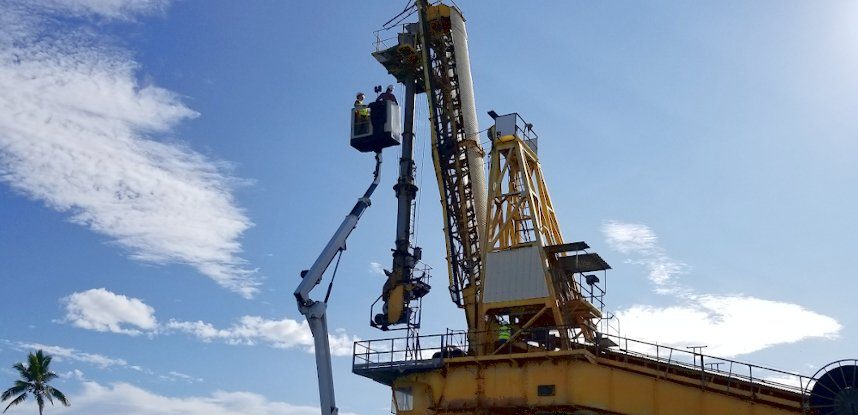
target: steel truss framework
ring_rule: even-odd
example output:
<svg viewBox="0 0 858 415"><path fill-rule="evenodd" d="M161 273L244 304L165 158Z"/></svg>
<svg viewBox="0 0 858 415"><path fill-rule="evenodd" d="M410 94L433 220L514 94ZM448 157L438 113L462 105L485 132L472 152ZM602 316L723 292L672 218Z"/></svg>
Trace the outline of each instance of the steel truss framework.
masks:
<svg viewBox="0 0 858 415"><path fill-rule="evenodd" d="M590 341L595 337L593 319L601 316L600 312L582 297L577 282L564 271L558 259L566 253L546 250L546 247L562 246L564 242L548 190L537 155L526 142L514 136L495 139L491 154L491 165L489 175L489 206L485 236L484 255L530 246L539 246L540 261L548 290L548 297L527 298L499 303L488 303L481 299L484 326L479 329L490 333L496 320L491 317L498 314L515 315L523 322L517 328L519 333L531 327L570 327L559 333L563 345L568 347L574 338L581 336ZM516 340L517 334L513 332L511 342Z"/></svg>

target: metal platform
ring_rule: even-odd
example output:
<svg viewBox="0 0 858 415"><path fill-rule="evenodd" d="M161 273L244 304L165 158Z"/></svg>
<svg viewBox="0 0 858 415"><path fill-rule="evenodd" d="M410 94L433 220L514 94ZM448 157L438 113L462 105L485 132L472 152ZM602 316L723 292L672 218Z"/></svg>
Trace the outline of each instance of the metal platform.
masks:
<svg viewBox="0 0 858 415"><path fill-rule="evenodd" d="M672 347L606 334L599 334L600 344L612 344L608 348L576 338L571 350L587 350L595 357L641 366L652 367L663 373L671 373L695 380L702 386L709 384L726 385L730 388L749 388L757 393L769 388L795 394L800 394L815 382L812 377L729 359L697 353L686 349ZM474 355L472 350L478 350L480 346L469 342L467 332L452 330L445 334L357 341L354 345L353 372L389 386L394 379L411 373L426 372L442 368L445 364L481 358ZM548 349L532 341L515 341L504 346L505 352L497 355L485 357L491 359L525 359L529 354L540 356L561 351L559 346ZM556 333L564 328L538 328L533 331ZM473 338L482 337L474 334ZM524 339L530 338L523 334Z"/></svg>
<svg viewBox="0 0 858 415"><path fill-rule="evenodd" d="M380 383L390 386L395 378L412 373L431 371L442 368L445 358L464 355L463 350L453 344L460 334L449 333L444 335L437 335L369 340L359 341L354 344L354 350L352 366L353 373L372 379Z"/></svg>

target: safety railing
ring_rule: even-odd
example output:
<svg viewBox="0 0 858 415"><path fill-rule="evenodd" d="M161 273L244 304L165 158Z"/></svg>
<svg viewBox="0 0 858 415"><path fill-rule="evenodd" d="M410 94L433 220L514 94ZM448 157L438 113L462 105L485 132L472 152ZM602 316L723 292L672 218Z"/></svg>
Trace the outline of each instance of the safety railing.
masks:
<svg viewBox="0 0 858 415"><path fill-rule="evenodd" d="M359 341L354 343L353 368L371 368L400 367L410 365L426 364L433 361L440 362L447 347L448 341L448 335L435 335L367 340Z"/></svg>
<svg viewBox="0 0 858 415"><path fill-rule="evenodd" d="M528 145L533 152L538 154L538 135L532 130L532 124L528 123L517 113L515 113L516 119L515 125L516 135L527 145Z"/></svg>
<svg viewBox="0 0 858 415"><path fill-rule="evenodd" d="M428 288L423 295L412 297L407 301L404 311L406 318L405 322L386 322L386 320L383 295L379 295L375 301L370 305L370 319L372 327L382 328L385 330L416 330L420 328L422 317L422 300L424 295L429 291L432 267L419 260L412 270L413 279L407 282L418 283ZM378 311L382 311L381 315Z"/></svg>
<svg viewBox="0 0 858 415"><path fill-rule="evenodd" d="M607 291L599 284L602 281L592 273L576 273L574 276L577 288L582 297L592 304L595 307L603 312L605 307L604 300ZM602 271L602 279L606 279L607 275L606 271Z"/></svg>
<svg viewBox="0 0 858 415"><path fill-rule="evenodd" d="M371 125L370 108L366 105L355 105L351 111L352 125L352 138L369 135L371 132Z"/></svg>
<svg viewBox="0 0 858 415"><path fill-rule="evenodd" d="M600 333L593 342L585 341L582 336L573 337L569 341L569 349L584 349L616 360L628 362L637 358L637 364L644 364L665 374L678 373L699 379L702 387L712 383L732 388L747 388L747 384L770 387L800 394L812 388L814 381L812 377L741 361L704 354L694 350L685 349ZM576 329L559 327L547 327L518 330L512 325L510 341L498 341L498 332L468 333L461 331L449 331L444 334L420 336L409 338L394 338L358 341L354 346L353 367L358 368L401 368L405 366L423 367L428 366L439 367L445 359L475 355L477 350L496 355L557 351L562 349L561 331L566 330L573 336ZM473 341L469 339L485 339Z"/></svg>
<svg viewBox="0 0 858 415"><path fill-rule="evenodd" d="M703 385L714 382L726 385L728 388L738 386L737 381L743 381L753 384L764 385L800 394L812 387L814 380L811 376L806 376L782 370L726 358L709 355L698 352L699 348L693 347L684 349L616 336L604 335L600 338L608 339L616 345L606 349L619 352L620 358L625 359L637 357L655 363L657 369L667 372L672 367L680 367L696 373Z"/></svg>

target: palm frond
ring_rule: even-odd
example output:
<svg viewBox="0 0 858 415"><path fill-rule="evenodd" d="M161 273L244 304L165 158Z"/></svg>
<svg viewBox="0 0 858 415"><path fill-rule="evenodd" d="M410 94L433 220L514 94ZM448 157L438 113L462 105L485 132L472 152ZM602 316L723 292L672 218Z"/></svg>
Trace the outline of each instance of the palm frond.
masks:
<svg viewBox="0 0 858 415"><path fill-rule="evenodd" d="M27 389L32 385L30 384L19 380L15 380L15 385L3 392L0 396L0 401L4 401L8 400L11 396L19 394L27 391Z"/></svg>
<svg viewBox="0 0 858 415"><path fill-rule="evenodd" d="M51 373L49 368L53 358L49 355L42 354L40 358L40 369L43 374L46 374Z"/></svg>
<svg viewBox="0 0 858 415"><path fill-rule="evenodd" d="M29 368L25 367L23 363L17 363L12 367L17 370L22 378L28 381L32 381L34 380L30 377L30 373Z"/></svg>
<svg viewBox="0 0 858 415"><path fill-rule="evenodd" d="M44 374L43 381L46 382L54 379L58 377L59 376L55 373L49 371Z"/></svg>
<svg viewBox="0 0 858 415"><path fill-rule="evenodd" d="M9 403L9 405L4 409L3 413L5 413L11 406L20 404L21 403L25 401L27 397L27 393L23 393Z"/></svg>
<svg viewBox="0 0 858 415"><path fill-rule="evenodd" d="M29 370L34 381L44 381L44 377L45 371L44 364L45 356L42 350L38 350L35 354L31 353L28 356L29 366Z"/></svg>
<svg viewBox="0 0 858 415"><path fill-rule="evenodd" d="M48 371L50 364L52 361L53 357L50 355L43 355L41 364L42 368L46 371Z"/></svg>
<svg viewBox="0 0 858 415"><path fill-rule="evenodd" d="M70 406L70 404L67 399L65 395L60 391L54 388L49 386L47 390L51 396L52 395L55 398L65 406Z"/></svg>
<svg viewBox="0 0 858 415"><path fill-rule="evenodd" d="M36 367L39 366L42 357L42 351L40 350L35 353L29 353L28 356L28 361L30 368Z"/></svg>
<svg viewBox="0 0 858 415"><path fill-rule="evenodd" d="M44 397L42 393L34 393L39 410L40 415L42 414L44 406Z"/></svg>

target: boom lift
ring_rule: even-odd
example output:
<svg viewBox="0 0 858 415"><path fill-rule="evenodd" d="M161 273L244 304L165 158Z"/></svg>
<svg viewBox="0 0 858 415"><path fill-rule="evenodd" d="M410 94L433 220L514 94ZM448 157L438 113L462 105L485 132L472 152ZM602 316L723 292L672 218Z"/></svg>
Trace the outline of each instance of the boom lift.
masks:
<svg viewBox="0 0 858 415"><path fill-rule="evenodd" d="M369 115L365 116L356 108L351 111L351 146L362 152L375 152L375 165L372 182L344 219L311 267L301 272L302 279L294 293L300 313L305 316L314 339L314 347L322 415L337 415L331 361L331 356L326 311L334 280L336 268L327 289L324 300L320 301L310 298L310 292L321 282L325 272L336 257L346 250L346 241L365 211L371 204L370 198L379 184L383 148L399 144L401 137L399 126L399 109L397 104L389 101L371 103Z"/></svg>

